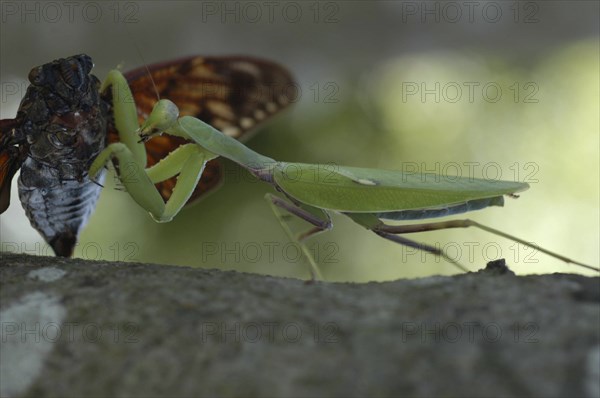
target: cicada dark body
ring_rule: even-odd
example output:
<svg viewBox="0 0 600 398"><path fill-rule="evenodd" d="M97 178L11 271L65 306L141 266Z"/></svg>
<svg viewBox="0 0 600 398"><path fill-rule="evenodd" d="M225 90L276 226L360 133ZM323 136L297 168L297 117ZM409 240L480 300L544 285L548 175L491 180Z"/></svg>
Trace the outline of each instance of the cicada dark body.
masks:
<svg viewBox="0 0 600 398"><path fill-rule="evenodd" d="M64 59L60 59L33 69L29 75L30 85L20 105L16 118L2 123L0 133L0 154L4 154L7 180L2 182L0 194L1 213L8 207L10 192L10 179L20 164L21 172L18 182L18 191L21 202L32 225L43 237L58 256L71 256L79 234L93 211L102 187L87 177L90 164L106 145L107 125L109 106L99 95L100 81L90 73L93 66L91 58L86 55L78 55Z"/></svg>

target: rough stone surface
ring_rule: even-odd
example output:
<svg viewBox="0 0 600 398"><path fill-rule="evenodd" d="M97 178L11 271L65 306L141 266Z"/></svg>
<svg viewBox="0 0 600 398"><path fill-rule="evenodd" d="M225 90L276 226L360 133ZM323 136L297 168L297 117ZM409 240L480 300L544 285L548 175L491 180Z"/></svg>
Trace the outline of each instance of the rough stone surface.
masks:
<svg viewBox="0 0 600 398"><path fill-rule="evenodd" d="M1 322L0 395L5 396L353 396L490 396L600 397L600 278L561 274L517 277L498 264L489 270L452 277L437 277L370 284L313 283L232 272L128 263L110 263L4 254L0 258L0 318Z"/></svg>

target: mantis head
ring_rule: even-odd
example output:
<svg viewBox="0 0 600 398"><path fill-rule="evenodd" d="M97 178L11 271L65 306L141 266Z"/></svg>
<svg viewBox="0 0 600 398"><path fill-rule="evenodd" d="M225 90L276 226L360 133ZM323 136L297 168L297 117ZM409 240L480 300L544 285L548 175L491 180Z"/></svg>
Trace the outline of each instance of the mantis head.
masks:
<svg viewBox="0 0 600 398"><path fill-rule="evenodd" d="M140 133L144 139L154 134L159 134L172 127L176 122L179 116L179 110L173 102L167 99L162 99L155 104L151 113L140 128Z"/></svg>

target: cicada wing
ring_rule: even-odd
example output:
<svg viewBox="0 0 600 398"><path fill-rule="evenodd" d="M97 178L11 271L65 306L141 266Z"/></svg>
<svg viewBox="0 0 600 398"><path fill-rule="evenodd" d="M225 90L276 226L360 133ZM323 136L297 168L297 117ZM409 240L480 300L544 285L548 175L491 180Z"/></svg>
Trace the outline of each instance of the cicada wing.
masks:
<svg viewBox="0 0 600 398"><path fill-rule="evenodd" d="M209 57L194 56L172 61L155 64L133 70L125 74L133 94L141 124L150 113L159 96L172 101L179 107L181 116L194 116L210 124L225 134L244 141L264 123L296 100L297 94L297 87L290 73L283 67L273 62L256 58L236 56L222 57ZM186 141L177 137L164 135L147 141L146 146L149 166L156 163ZM222 167L218 160L213 160L207 164L199 183L188 202L192 202L219 185L222 178ZM176 177L156 184L163 199L168 200L176 183ZM109 143L118 141L117 132L112 127L109 131Z"/></svg>

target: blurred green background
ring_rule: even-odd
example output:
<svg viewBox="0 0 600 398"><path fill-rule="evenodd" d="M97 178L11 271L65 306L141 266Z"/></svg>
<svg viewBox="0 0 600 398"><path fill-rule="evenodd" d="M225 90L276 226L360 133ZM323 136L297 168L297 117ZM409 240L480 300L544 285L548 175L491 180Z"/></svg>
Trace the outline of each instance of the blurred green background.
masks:
<svg viewBox="0 0 600 398"><path fill-rule="evenodd" d="M298 102L248 143L254 150L279 160L313 162L467 175L529 182L532 187L517 200L507 200L504 208L491 208L467 216L597 267L599 261L599 2L584 1L520 2L388 2L384 1L208 2L175 1L85 2L56 3L3 1L0 42L1 118L14 117L27 85L26 78L31 67L73 54L88 53L95 61L95 74L101 79L118 64L123 70L191 54L211 55L244 54L269 58L284 64L295 74L302 92ZM156 224L109 178L92 220L82 234L76 256L219 268L303 278L307 276L306 264L287 239L262 196L272 188L255 182L234 164L225 162L226 176L223 188L184 211L170 224ZM341 216L334 216L334 230L309 241L326 279L349 281L385 280L457 272L450 264L385 241ZM415 240L439 245L474 270L502 256L517 273L587 272L480 231L455 230L412 235ZM44 254L51 253L26 218L14 190L11 208L0 217L2 250Z"/></svg>

